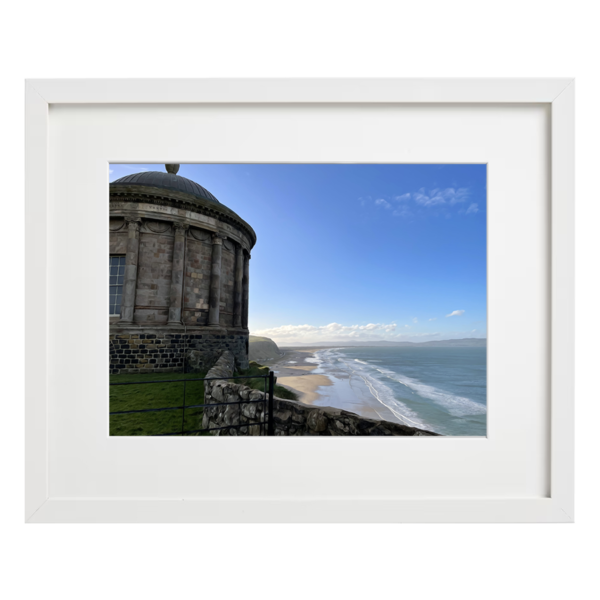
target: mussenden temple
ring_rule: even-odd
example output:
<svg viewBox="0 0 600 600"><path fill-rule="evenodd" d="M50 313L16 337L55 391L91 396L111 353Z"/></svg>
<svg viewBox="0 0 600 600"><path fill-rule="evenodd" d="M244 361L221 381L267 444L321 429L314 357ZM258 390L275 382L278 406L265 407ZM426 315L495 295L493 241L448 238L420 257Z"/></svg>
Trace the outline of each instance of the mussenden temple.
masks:
<svg viewBox="0 0 600 600"><path fill-rule="evenodd" d="M165 165L167 172L143 172L122 177L110 184L110 369L112 374L180 371L184 368L196 371L207 371L225 350L230 350L239 368L248 368L248 334L249 259L257 238L252 227L200 185L177 174L180 165Z"/></svg>

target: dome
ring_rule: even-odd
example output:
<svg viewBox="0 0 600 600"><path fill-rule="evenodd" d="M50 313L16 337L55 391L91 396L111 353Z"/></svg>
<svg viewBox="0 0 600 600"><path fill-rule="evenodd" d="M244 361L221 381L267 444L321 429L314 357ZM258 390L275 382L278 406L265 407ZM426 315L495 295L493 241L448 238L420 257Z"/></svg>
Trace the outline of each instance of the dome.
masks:
<svg viewBox="0 0 600 600"><path fill-rule="evenodd" d="M216 204L222 206L215 196L203 187L195 182L184 177L168 172L145 171L120 178L112 182L109 186L141 186L184 193Z"/></svg>
<svg viewBox="0 0 600 600"><path fill-rule="evenodd" d="M111 201L118 201L122 200L136 202L153 202L152 197L159 197L159 204L169 203L177 208L183 203L184 209L199 212L233 225L245 231L249 235L250 249L256 242L256 235L252 227L233 211L223 204L209 191L197 183L184 177L177 175L180 164L165 164L166 172L146 171L125 176L110 183L110 195Z"/></svg>

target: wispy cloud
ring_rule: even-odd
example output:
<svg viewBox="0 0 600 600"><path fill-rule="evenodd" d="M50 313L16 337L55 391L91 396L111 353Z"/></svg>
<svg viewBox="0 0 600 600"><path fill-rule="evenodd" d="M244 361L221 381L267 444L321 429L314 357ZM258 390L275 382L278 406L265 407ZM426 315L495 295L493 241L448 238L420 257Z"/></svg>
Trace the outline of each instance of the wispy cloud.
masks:
<svg viewBox="0 0 600 600"><path fill-rule="evenodd" d="M417 324L418 323L418 319L417 317L413 317L412 319L413 323Z"/></svg>
<svg viewBox="0 0 600 600"><path fill-rule="evenodd" d="M393 206L383 198L380 198L375 200L375 204L379 206L383 206L384 208L389 209Z"/></svg>
<svg viewBox="0 0 600 600"><path fill-rule="evenodd" d="M362 197L358 199L362 207L371 204L388 209L392 209L393 216L405 218L415 216L411 206L421 210L425 209L447 207L451 207L457 204L465 202L470 197L470 192L469 188L447 187L449 188L436 188L429 190L425 188L421 188L416 192L408 192L401 194L387 196L374 199L370 196ZM478 204L472 203L467 210L462 209L461 214L472 214L478 212Z"/></svg>
<svg viewBox="0 0 600 600"><path fill-rule="evenodd" d="M430 318L429 321L434 321L438 318L435 317L434 318Z"/></svg>
<svg viewBox="0 0 600 600"><path fill-rule="evenodd" d="M254 331L253 335L265 336L273 339L278 343L311 342L326 341L338 341L362 339L367 340L379 339L390 334L395 331L397 327L396 323L383 324L379 323L371 323L364 325L343 325L335 322L324 326L304 325L287 325Z"/></svg>
<svg viewBox="0 0 600 600"><path fill-rule="evenodd" d="M449 188L441 189L437 188L426 192L424 188L421 188L418 193L412 195L417 203L427 207L443 204L448 204L453 205L457 203L464 202L469 196L469 192L468 188Z"/></svg>
<svg viewBox="0 0 600 600"><path fill-rule="evenodd" d="M460 316L464 314L467 311L463 310L456 310L452 312L449 314L445 316L447 317Z"/></svg>
<svg viewBox="0 0 600 600"><path fill-rule="evenodd" d="M406 201L410 200L411 196L411 194L409 193L405 193L405 194L397 196L394 196L394 200L399 202Z"/></svg>

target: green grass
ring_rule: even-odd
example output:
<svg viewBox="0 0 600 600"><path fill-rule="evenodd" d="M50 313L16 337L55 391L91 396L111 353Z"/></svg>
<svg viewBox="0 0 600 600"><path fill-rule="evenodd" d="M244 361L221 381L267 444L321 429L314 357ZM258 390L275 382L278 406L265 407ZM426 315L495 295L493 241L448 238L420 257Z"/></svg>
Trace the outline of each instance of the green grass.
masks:
<svg viewBox="0 0 600 600"><path fill-rule="evenodd" d="M200 420L203 408L179 409L161 412L139 413L110 416L110 436L144 436L171 433L180 433L182 429L182 420L185 412L184 430L194 430L201 427ZM110 386L110 412L183 406L184 382L132 385ZM194 379L205 377L205 373L149 373L147 374L110 375L110 383ZM190 381L185 384L185 406L204 403L204 381Z"/></svg>
<svg viewBox="0 0 600 600"><path fill-rule="evenodd" d="M188 408L157 412L110 415L110 436L145 436L171 433L180 434L183 422L184 430L195 430L201 427L202 408ZM110 386L110 412L114 412L183 406L184 382L171 383L149 383L137 385ZM110 375L110 383L116 383L194 379L205 377L206 373L148 373L137 374ZM185 406L204 404L204 381L187 381ZM268 375L269 368L252 361L249 368L235 375ZM239 379L230 381L262 391L265 391L265 379ZM274 385L274 392L277 397L286 399L297 400L297 395L282 386Z"/></svg>
<svg viewBox="0 0 600 600"><path fill-rule="evenodd" d="M245 375L249 376L256 375L268 375L270 368L267 366L263 366L254 361L250 361L248 369L237 372L236 375ZM234 382L262 391L268 390L268 380L267 380L265 389L265 379L239 379ZM275 384L274 387L274 395L280 398L294 400L298 399L295 393L282 386Z"/></svg>

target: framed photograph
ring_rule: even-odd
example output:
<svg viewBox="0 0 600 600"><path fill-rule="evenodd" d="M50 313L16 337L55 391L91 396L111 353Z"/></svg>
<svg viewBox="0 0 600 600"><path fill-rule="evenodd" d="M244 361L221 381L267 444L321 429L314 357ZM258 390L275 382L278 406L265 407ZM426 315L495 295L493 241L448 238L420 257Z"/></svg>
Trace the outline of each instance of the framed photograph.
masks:
<svg viewBox="0 0 600 600"><path fill-rule="evenodd" d="M569 522L573 521L573 412L574 84L571 79L475 80L225 80L29 81L26 85L26 349L26 520L32 522Z"/></svg>

